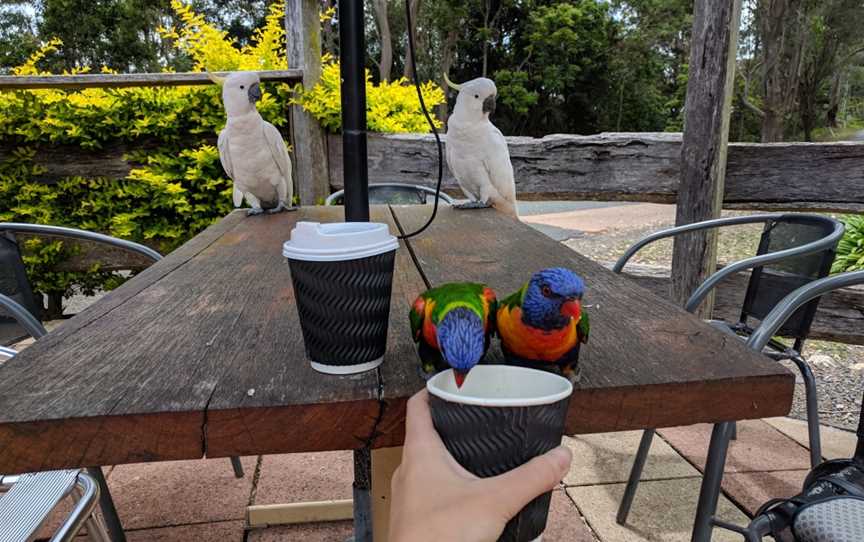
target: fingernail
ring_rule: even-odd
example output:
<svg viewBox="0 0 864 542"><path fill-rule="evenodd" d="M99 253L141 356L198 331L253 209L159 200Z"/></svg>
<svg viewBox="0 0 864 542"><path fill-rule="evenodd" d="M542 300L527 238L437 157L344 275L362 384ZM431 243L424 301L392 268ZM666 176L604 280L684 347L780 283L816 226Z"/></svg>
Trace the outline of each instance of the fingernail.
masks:
<svg viewBox="0 0 864 542"><path fill-rule="evenodd" d="M559 446L548 453L562 472L568 470L572 459L572 452L566 446Z"/></svg>

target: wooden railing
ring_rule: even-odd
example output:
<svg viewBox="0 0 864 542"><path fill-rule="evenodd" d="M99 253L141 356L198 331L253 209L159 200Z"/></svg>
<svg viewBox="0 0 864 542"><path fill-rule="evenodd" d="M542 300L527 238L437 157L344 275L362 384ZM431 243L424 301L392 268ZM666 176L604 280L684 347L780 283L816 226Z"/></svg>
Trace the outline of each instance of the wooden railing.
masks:
<svg viewBox="0 0 864 542"><path fill-rule="evenodd" d="M180 72L174 73L99 74L16 76L0 76L0 90L70 89L97 88L113 88L171 86L209 85L214 83L205 72ZM303 73L299 68L289 70L271 70L258 72L262 82L302 83ZM224 72L217 72L213 75L226 76Z"/></svg>
<svg viewBox="0 0 864 542"><path fill-rule="evenodd" d="M515 174L518 198L523 199L630 201L675 203L680 171L681 133L603 133L589 136L550 135L540 139L521 137L507 137ZM776 143L770 144L734 143L729 145L725 187L724 208L745 209L844 212L864 212L864 143L838 142L834 143ZM436 147L432 135L411 134L370 135L368 145L370 182L398 181L433 186L437 176ZM332 135L329 146L330 184L333 189L342 188L341 145ZM449 170L445 170L444 188L453 191L459 190Z"/></svg>

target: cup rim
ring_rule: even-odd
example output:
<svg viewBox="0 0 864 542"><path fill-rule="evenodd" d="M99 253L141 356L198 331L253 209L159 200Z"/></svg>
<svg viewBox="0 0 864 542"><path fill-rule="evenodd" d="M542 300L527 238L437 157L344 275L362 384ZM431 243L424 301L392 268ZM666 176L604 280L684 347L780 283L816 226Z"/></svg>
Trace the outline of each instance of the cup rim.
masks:
<svg viewBox="0 0 864 542"><path fill-rule="evenodd" d="M453 379L453 370L449 369L433 376L426 382L426 388L430 394L448 402L489 407L514 407L537 406L555 403L572 395L573 385L569 380L561 376L545 371L516 366L502 365L477 365L471 371L471 376L477 377L481 375L474 372L481 373L495 371L500 371L523 374L517 376L517 380L528 378L541 378L550 382L554 385L560 387L559 391L543 395L531 397L509 397L505 398L483 397L450 392L441 387L441 383L448 379Z"/></svg>
<svg viewBox="0 0 864 542"><path fill-rule="evenodd" d="M397 238L390 234L388 225L384 223L366 222L352 222L324 223L299 221L291 231L291 238L282 244L282 255L290 260L326 262L353 260L370 257L398 249L399 244Z"/></svg>

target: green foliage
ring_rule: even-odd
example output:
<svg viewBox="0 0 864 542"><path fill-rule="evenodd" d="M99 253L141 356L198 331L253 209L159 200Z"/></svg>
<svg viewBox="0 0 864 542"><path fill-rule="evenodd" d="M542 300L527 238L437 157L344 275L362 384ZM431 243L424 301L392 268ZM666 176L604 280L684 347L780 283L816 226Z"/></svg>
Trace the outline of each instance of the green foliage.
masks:
<svg viewBox="0 0 864 542"><path fill-rule="evenodd" d="M507 64L494 71L493 79L500 82L499 94L503 108L500 116L496 113L495 120L506 133L521 132L538 135L556 131L586 133L595 131L601 116L601 105L609 91L610 41L615 32L615 24L608 5L591 0L579 0L536 6L528 12L524 25L520 30L522 41L515 46ZM484 33L479 39L487 40L491 37Z"/></svg>
<svg viewBox="0 0 864 542"><path fill-rule="evenodd" d="M415 87L403 78L393 82L382 81L379 85L373 85L370 73L366 71L367 127L372 131L389 133L402 132L429 132L429 127L420 107ZM340 66L338 61L328 61L323 68L321 80L315 87L307 90L297 89L299 97L294 100L316 118L321 125L333 132L341 131L341 109ZM440 87L428 81L420 87L428 110L444 102L444 94Z"/></svg>
<svg viewBox="0 0 864 542"><path fill-rule="evenodd" d="M845 233L838 246L837 255L832 268L833 273L864 270L864 215L848 215L842 219L846 227Z"/></svg>
<svg viewBox="0 0 864 542"><path fill-rule="evenodd" d="M172 250L230 211L232 185L220 165L214 138L225 122L219 87L213 86L137 88L0 92L0 143L15 150L0 166L0 221L16 221L77 227L143 243L164 253ZM171 55L186 58L193 69L214 71L286 69L282 2L273 2L261 26L243 46L179 0L172 0L174 27L157 29L164 40L173 44ZM33 159L38 146L66 145L89 149L103 149L120 143L133 150L123 158L135 165L126 179L70 177L49 185L38 181L41 172ZM71 254L60 242L31 241L25 243L25 261L36 290L55 299L72 294L74 286L88 293L96 288L109 288L121 282L119 276L95 268L86 273L59 272L56 265ZM334 130L339 127L338 63L328 62L323 83L309 90L267 85L257 108L264 118L279 127L285 124L287 106L296 99ZM378 131L424 131L427 127L419 109L415 89L402 80L377 86L369 85L369 128ZM65 44L59 39L51 39L12 72L16 75L38 75L64 55ZM443 101L443 92L432 84L425 84L424 93L430 108ZM78 0L58 0L52 5L73 4Z"/></svg>

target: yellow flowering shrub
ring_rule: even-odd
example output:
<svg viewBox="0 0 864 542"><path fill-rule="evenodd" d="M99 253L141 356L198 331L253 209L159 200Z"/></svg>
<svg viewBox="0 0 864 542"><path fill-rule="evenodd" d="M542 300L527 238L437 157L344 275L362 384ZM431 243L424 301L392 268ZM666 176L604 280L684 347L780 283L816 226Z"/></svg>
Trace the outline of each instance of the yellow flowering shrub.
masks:
<svg viewBox="0 0 864 542"><path fill-rule="evenodd" d="M0 92L0 142L14 151L0 165L0 221L18 221L79 227L145 243L163 252L171 250L231 211L231 183L221 168L215 141L225 121L219 87L214 86L99 88L72 90L48 89ZM179 22L175 27L159 29L162 36L171 42L178 54L188 54L197 70L217 71L286 69L283 3L273 3L263 25L248 45L240 47L180 0L171 0ZM34 161L36 147L63 144L90 150L120 144L134 150L123 157L134 166L126 179L68 177L52 185L37 181L41 169ZM288 105L298 102L330 129L339 130L340 107L338 63L326 57L325 77L319 85L307 90L282 84L265 84L258 108L264 118L279 127L285 124ZM60 242L33 242L26 246L25 259L36 290L53 296L55 302L77 284L86 290L117 284L117 276L94 269L89 274L54 272L56 263L69 255ZM369 84L369 128L378 131L427 131L413 87L402 81L376 86ZM61 40L52 39L12 73L17 76L43 74L37 67L43 58L63 47ZM444 100L440 89L428 84L423 87L429 107Z"/></svg>
<svg viewBox="0 0 864 542"><path fill-rule="evenodd" d="M390 133L403 132L429 132L429 127L420 107L415 87L404 78L391 82L382 81L379 85L373 85L370 72L366 70L367 126L370 131ZM325 127L334 132L341 130L341 88L340 65L338 61L325 56L321 80L316 86L309 90L301 91L295 101L300 104ZM444 103L445 97L442 89L432 82L421 84L425 104L430 111L437 105ZM440 123L436 121L436 126L440 127Z"/></svg>

